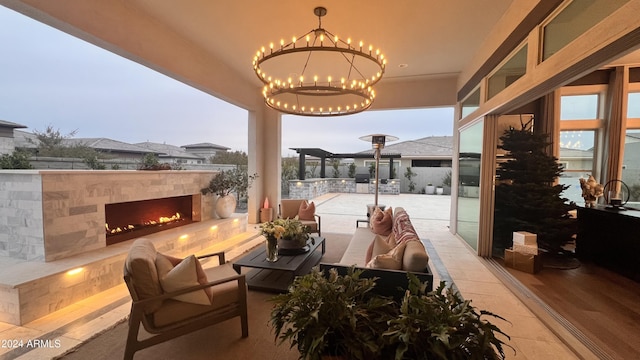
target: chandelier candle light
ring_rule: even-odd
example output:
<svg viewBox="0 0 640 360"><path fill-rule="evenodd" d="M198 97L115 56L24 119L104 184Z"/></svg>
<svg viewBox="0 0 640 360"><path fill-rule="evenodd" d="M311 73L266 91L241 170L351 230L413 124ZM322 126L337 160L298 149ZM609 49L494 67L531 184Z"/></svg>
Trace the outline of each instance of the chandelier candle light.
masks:
<svg viewBox="0 0 640 360"><path fill-rule="evenodd" d="M385 70L386 60L383 54L371 45L365 45L362 41L353 45L351 39L343 40L321 27L321 18L328 13L325 7L316 7L313 12L318 18L319 24L317 28L299 37L292 37L291 41L280 40L279 45L270 44L268 48L262 47L254 56L253 67L257 76L264 83L263 94L267 106L284 113L308 116L332 116L352 114L362 112L370 107L375 97L373 86L381 79Z"/></svg>

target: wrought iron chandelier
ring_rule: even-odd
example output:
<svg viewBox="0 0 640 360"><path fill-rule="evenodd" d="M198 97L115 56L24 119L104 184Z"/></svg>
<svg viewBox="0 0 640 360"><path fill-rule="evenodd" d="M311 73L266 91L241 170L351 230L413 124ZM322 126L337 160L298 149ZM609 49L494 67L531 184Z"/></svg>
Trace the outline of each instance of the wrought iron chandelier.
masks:
<svg viewBox="0 0 640 360"><path fill-rule="evenodd" d="M367 46L361 41L355 46L350 39L344 40L322 28L321 19L328 11L323 7L316 7L313 12L318 17L319 27L299 37L294 36L290 42L280 41L279 47L271 43L268 49L264 47L258 50L253 60L253 67L257 76L264 83L263 94L267 106L284 113L308 116L335 116L359 113L369 108L375 97L373 86L381 79L385 71L386 61L383 54L371 45Z"/></svg>

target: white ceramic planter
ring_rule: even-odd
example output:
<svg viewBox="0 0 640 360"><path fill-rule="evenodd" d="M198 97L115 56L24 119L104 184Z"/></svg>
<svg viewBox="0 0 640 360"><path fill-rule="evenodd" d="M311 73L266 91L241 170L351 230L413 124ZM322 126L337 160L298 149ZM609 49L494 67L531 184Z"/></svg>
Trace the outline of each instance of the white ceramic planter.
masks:
<svg viewBox="0 0 640 360"><path fill-rule="evenodd" d="M236 199L233 194L229 194L229 195L218 197L215 207L218 217L224 219L230 217L233 212L234 214L237 204Z"/></svg>

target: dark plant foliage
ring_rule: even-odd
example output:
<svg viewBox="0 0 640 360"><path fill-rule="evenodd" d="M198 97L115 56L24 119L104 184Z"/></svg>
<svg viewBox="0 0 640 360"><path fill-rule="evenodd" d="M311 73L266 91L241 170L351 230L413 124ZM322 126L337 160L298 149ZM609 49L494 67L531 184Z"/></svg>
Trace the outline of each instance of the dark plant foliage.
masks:
<svg viewBox="0 0 640 360"><path fill-rule="evenodd" d="M547 135L533 132L528 124L524 124L521 129L508 129L501 138L502 144L499 148L506 150L508 160L500 164L496 172L494 236L494 250L499 252L512 246L512 233L516 231L527 231L537 234L539 247L551 253L562 253L562 246L570 242L577 229L577 223L568 213L577 207L561 194L569 187L558 184L554 185L555 180L562 174L562 168L556 158L545 153L545 148L550 144L547 139Z"/></svg>
<svg viewBox="0 0 640 360"><path fill-rule="evenodd" d="M222 170L213 177L207 187L200 190L203 195L211 194L215 194L219 196L225 196L235 192L239 198L246 196L248 190L251 186L253 182L258 176L257 174L249 175L247 171L244 167L237 167L230 170Z"/></svg>
<svg viewBox="0 0 640 360"><path fill-rule="evenodd" d="M247 165L248 163L248 156L245 152L241 151L235 151L231 152L225 151L218 151L214 156L210 158L210 163L215 164L220 164Z"/></svg>
<svg viewBox="0 0 640 360"><path fill-rule="evenodd" d="M14 150L12 154L5 154L0 157L0 169L31 169L33 168L29 161L30 154L26 152L18 150Z"/></svg>
<svg viewBox="0 0 640 360"><path fill-rule="evenodd" d="M349 164L348 169L348 177L351 178L355 178L357 168L356 164L352 162L352 163Z"/></svg>
<svg viewBox="0 0 640 360"><path fill-rule="evenodd" d="M148 153L144 155L141 163L138 168L140 170L172 170L171 164L166 163L160 163L159 159L157 155L152 153Z"/></svg>
<svg viewBox="0 0 640 360"><path fill-rule="evenodd" d="M503 346L508 346L498 336L509 337L496 326L483 318L489 317L505 320L492 313L474 308L469 300L464 300L452 287L446 288L444 282L433 292L426 292L426 284L408 272L408 290L400 301L375 294L376 278L361 278L362 270L351 269L346 276L340 276L333 268L324 274L315 268L309 275L297 277L287 293L275 296L272 300L275 304L271 314L271 322L276 340L280 343L286 342L300 351L300 359L320 359L324 355L338 355L348 359L505 359Z"/></svg>
<svg viewBox="0 0 640 360"><path fill-rule="evenodd" d="M409 181L408 186L408 190L411 194L412 193L414 192L416 183L414 182L412 178L418 174L414 172L413 172L411 167L407 167L405 173L404 172L404 177Z"/></svg>
<svg viewBox="0 0 640 360"><path fill-rule="evenodd" d="M429 293L425 292L426 285L421 283L413 274L408 273L409 279L408 289L400 305L400 314L395 318L390 319L388 329L382 336L387 352L392 350L395 354L387 353L382 358L407 359L438 359L442 360L491 359L505 359L504 347L505 342L495 335L500 334L507 339L511 338L493 324L482 317L491 317L503 320L505 319L493 313L473 307L470 300L464 300L457 291L441 282L437 289Z"/></svg>

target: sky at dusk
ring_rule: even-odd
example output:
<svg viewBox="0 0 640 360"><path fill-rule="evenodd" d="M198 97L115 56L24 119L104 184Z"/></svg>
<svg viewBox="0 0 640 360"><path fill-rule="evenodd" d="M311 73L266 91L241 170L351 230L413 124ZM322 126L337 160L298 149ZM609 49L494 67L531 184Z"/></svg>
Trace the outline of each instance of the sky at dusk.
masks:
<svg viewBox="0 0 640 360"><path fill-rule="evenodd" d="M0 119L27 126L26 132L44 131L49 125L66 135L76 130L75 138L102 137L129 143L146 142L166 143L178 146L204 142L214 143L236 150L247 151L247 111L179 82L136 63L0 6ZM360 136L376 133L395 135L402 141L425 137L452 134L453 108L448 108L387 111L369 111L354 115L326 118L283 116L283 156L296 154L288 148L308 147L319 148L335 153L356 152L369 149L371 145L359 140ZM252 71L251 59L247 59L247 71Z"/></svg>

